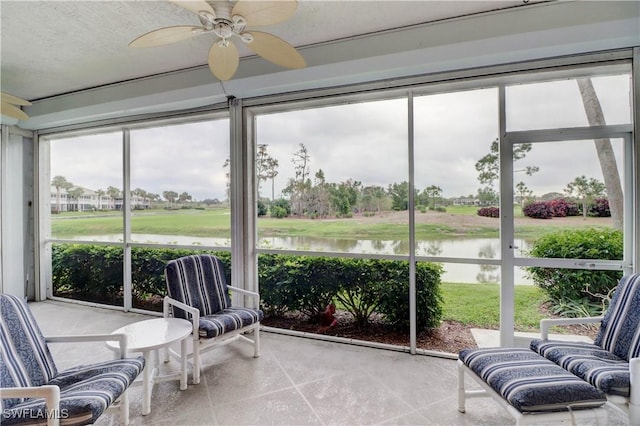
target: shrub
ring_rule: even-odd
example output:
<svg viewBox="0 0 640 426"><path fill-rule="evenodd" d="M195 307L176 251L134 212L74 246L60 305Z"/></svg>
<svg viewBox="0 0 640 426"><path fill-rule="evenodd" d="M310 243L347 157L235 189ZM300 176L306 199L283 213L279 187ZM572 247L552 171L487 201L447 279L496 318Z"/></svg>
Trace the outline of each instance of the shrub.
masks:
<svg viewBox="0 0 640 426"><path fill-rule="evenodd" d="M264 216L267 214L267 207L265 203L263 201L259 200L257 203L257 214L259 217Z"/></svg>
<svg viewBox="0 0 640 426"><path fill-rule="evenodd" d="M500 216L498 207L485 207L478 209L477 214L477 215L486 217L499 218Z"/></svg>
<svg viewBox="0 0 640 426"><path fill-rule="evenodd" d="M337 300L343 309L351 313L358 325L366 325L374 312L382 313L391 326L398 328L408 327L409 315L408 301L409 273L408 262L372 259L360 259L264 254L258 257L258 274L262 307L267 315L282 315L289 310L296 310L315 320L328 305ZM52 244L53 294L60 296L103 303L122 304L123 298L122 287L123 247L79 244ZM161 311L163 305L147 301L159 302L166 293L164 267L169 260L196 253L209 253L218 256L224 265L227 282L231 282L230 252L164 248L132 248L132 282L134 307ZM440 290L441 266L429 263L421 263L416 266L417 309L419 329L438 326L442 314Z"/></svg>
<svg viewBox="0 0 640 426"><path fill-rule="evenodd" d="M554 217L554 211L552 207L546 202L542 201L537 201L528 204L524 206L523 210L523 214L528 217L540 219L548 219Z"/></svg>
<svg viewBox="0 0 640 426"><path fill-rule="evenodd" d="M69 297L94 302L112 304L123 304L123 252L122 247L75 244L53 244L52 249L52 272L53 294L57 296Z"/></svg>
<svg viewBox="0 0 640 426"><path fill-rule="evenodd" d="M291 213L291 207L289 201L283 198L281 198L272 202L270 209L270 213L271 217L276 218L281 218L288 217Z"/></svg>
<svg viewBox="0 0 640 426"><path fill-rule="evenodd" d="M279 206L271 206L270 211L270 216L273 218L284 218L288 216L285 209Z"/></svg>
<svg viewBox="0 0 640 426"><path fill-rule="evenodd" d="M610 217L611 215L608 199L604 198L600 198L593 201L595 202L589 206L588 215L594 217Z"/></svg>
<svg viewBox="0 0 640 426"><path fill-rule="evenodd" d="M558 217L577 216L580 214L578 206L574 202L569 202L564 199L559 198L547 201L553 212L553 217Z"/></svg>
<svg viewBox="0 0 640 426"><path fill-rule="evenodd" d="M380 288L380 301L378 311L384 315L387 322L395 329L408 330L410 325L409 298L409 266L408 262L380 260L375 272L379 277L380 282L385 283ZM416 323L418 331L438 327L442 316L442 297L440 291L440 279L442 272L442 266L433 263L419 262L416 266Z"/></svg>
<svg viewBox="0 0 640 426"><path fill-rule="evenodd" d="M54 295L93 302L123 305L123 251L121 247L81 244L52 244L52 283ZM167 294L164 276L164 267L169 260L196 253L209 253L218 256L224 265L227 282L230 282L230 253L226 252L182 249L136 247L131 249L131 273L134 307L140 307L145 309L162 311L161 304L150 305L145 303L146 299L156 296L161 298Z"/></svg>
<svg viewBox="0 0 640 426"><path fill-rule="evenodd" d="M554 303L569 305L577 303L582 305L595 304L602 304L603 296L607 295L617 284L622 275L621 271L602 271L573 269L530 267L528 270L532 277L535 284L542 288ZM623 243L622 232L618 230L589 228L581 230L567 230L546 235L535 241L530 252L533 257L552 258L597 259L604 259L609 260L622 259L623 253Z"/></svg>

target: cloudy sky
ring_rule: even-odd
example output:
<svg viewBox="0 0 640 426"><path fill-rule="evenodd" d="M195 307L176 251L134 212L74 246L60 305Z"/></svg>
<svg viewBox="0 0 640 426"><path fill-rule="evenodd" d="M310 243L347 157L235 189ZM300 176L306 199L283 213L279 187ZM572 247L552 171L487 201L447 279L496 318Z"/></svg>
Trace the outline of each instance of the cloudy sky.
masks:
<svg viewBox="0 0 640 426"><path fill-rule="evenodd" d="M278 175L275 180L275 197L294 175L293 158L301 143L307 147L310 160L311 179L322 168L326 181L339 183L351 179L386 188L389 184L408 180L407 115L406 98L262 115L257 118L257 143L268 145L267 152L279 162ZM419 190L433 184L442 187L445 198L475 194L479 186L475 163L489 152L490 143L498 136L498 104L496 87L476 90L415 97L414 111L415 133L415 183ZM131 131L131 187L162 195L164 191L187 192L197 200L208 198L225 199L226 179L223 164L229 156L229 131L227 119ZM524 130L588 125L575 80L563 80L548 83L510 86L507 91L507 130ZM121 137L118 132L53 141L51 152L51 176L61 175L74 184L92 189L122 186L122 158ZM514 164L516 170L529 165L540 166L540 172L530 177L517 172L515 181L523 180L536 196L553 191L560 192L578 175L603 179L592 141L569 142L536 144L526 158ZM629 92L629 75L593 78L594 84L608 124L630 123ZM612 141L620 164L622 156L622 141ZM262 183L261 196L271 196L271 182Z"/></svg>

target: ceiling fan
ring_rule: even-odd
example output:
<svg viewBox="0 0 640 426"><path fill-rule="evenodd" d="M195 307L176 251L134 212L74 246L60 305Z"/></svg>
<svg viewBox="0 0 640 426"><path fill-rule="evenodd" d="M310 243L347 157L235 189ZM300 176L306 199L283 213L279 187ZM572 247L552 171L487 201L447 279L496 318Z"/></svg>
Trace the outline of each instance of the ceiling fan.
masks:
<svg viewBox="0 0 640 426"><path fill-rule="evenodd" d="M1 114L13 118L24 120L28 119L29 117L25 112L20 109L20 106L27 106L32 104L30 102L12 95L5 93L0 93L0 110Z"/></svg>
<svg viewBox="0 0 640 426"><path fill-rule="evenodd" d="M258 1L254 0L222 1L191 1L169 0L173 3L195 13L200 21L200 25L183 25L161 28L147 33L133 40L128 46L135 48L159 46L184 40L202 34L212 33L217 37L209 51L208 62L211 71L219 80L229 80L235 73L239 64L239 52L233 41L234 37L247 44L252 51L269 61L287 68L297 69L306 67L306 61L293 46L278 37L268 33L253 30L245 31L246 27L269 25L285 21L294 15L297 5L297 0Z"/></svg>

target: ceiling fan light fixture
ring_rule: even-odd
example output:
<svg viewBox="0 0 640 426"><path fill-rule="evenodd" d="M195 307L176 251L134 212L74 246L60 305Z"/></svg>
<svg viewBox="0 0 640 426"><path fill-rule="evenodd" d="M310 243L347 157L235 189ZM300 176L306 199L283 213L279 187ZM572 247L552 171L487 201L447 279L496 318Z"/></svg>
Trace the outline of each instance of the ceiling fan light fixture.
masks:
<svg viewBox="0 0 640 426"><path fill-rule="evenodd" d="M248 0L209 2L202 0L183 1L179 0L168 0L186 9L197 15L202 26L182 25L157 29L144 34L131 42L129 46L134 48L158 46L184 40L196 35L213 32L217 37L209 52L208 62L213 75L222 80L228 80L234 75L239 63L239 53L236 46L229 41L235 35L249 46L254 53L271 62L283 67L297 69L305 67L306 63L300 54L293 46L281 39L268 33L252 31L244 32L247 27L273 24L285 21L293 16L297 7L297 0L264 0L260 1Z"/></svg>
<svg viewBox="0 0 640 426"><path fill-rule="evenodd" d="M254 39L253 35L249 33L243 33L238 35L241 40L245 43L251 43Z"/></svg>
<svg viewBox="0 0 640 426"><path fill-rule="evenodd" d="M234 33L231 22L221 19L217 19L212 28L213 32L219 37L225 39L231 37Z"/></svg>

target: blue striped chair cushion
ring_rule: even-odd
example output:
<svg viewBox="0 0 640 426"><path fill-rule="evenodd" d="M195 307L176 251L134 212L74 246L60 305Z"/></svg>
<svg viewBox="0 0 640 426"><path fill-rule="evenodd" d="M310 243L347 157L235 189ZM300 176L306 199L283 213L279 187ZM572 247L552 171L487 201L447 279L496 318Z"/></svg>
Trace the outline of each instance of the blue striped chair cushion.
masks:
<svg viewBox="0 0 640 426"><path fill-rule="evenodd" d="M612 353L593 344L574 342L546 341L536 339L531 342L531 349L570 372L593 385L607 394L629 396L630 388L630 375L628 362Z"/></svg>
<svg viewBox="0 0 640 426"><path fill-rule="evenodd" d="M0 294L0 348L2 356L0 358L0 382L3 387L17 387L40 386L46 384L57 375L57 369L44 338L34 318L25 301L18 297L7 294ZM6 399L2 401L2 408L9 408L19 403L20 399Z"/></svg>
<svg viewBox="0 0 640 426"><path fill-rule="evenodd" d="M569 408L573 409L592 408L603 405L606 401L605 394L581 379L569 373L559 366L530 350L522 348L487 348L485 349L468 349L460 352L458 358L511 405L521 412L534 412L563 411Z"/></svg>
<svg viewBox="0 0 640 426"><path fill-rule="evenodd" d="M210 338L216 337L225 333L243 328L263 320L263 311L256 309L234 307L230 307L220 313L206 316L200 318L199 329L199 337Z"/></svg>
<svg viewBox="0 0 640 426"><path fill-rule="evenodd" d="M183 257L169 261L165 269L165 277L170 297L198 309L201 316L211 315L229 307L231 304L223 266L220 260L216 256L202 254ZM189 319L185 311L174 307L174 317Z"/></svg>
<svg viewBox="0 0 640 426"><path fill-rule="evenodd" d="M598 335L593 343L627 361L640 356L640 273L622 277L613 296L603 320Z"/></svg>
<svg viewBox="0 0 640 426"><path fill-rule="evenodd" d="M47 384L59 386L61 391L59 416L61 425L91 424L95 422L98 418L127 388L141 372L145 363L144 357L113 360L88 366L81 366L62 372ZM44 399L26 399L21 403L3 411L2 425L25 424L33 424L37 422L46 423Z"/></svg>

